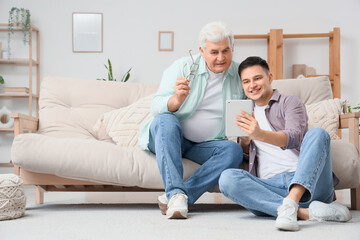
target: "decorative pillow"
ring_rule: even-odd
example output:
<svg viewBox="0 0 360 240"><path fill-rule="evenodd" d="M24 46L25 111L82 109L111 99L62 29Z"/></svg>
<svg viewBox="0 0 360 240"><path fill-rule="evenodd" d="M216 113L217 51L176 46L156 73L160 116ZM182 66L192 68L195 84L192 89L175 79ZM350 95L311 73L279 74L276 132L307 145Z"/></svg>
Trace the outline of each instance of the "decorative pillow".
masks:
<svg viewBox="0 0 360 240"><path fill-rule="evenodd" d="M346 101L337 98L335 99L330 99L321 101L316 103L305 105L307 111L308 119L308 129L319 127L325 129L329 134L332 140L339 139L337 135L337 131L339 127L339 116L341 113L344 105Z"/></svg>
<svg viewBox="0 0 360 240"><path fill-rule="evenodd" d="M128 106L105 113L98 119L93 128L94 131L97 132L101 131L101 129L105 129L105 131L113 140L117 145L122 146L136 146L141 126L151 117L150 110L151 102L154 96L154 94L140 99L132 104Z"/></svg>

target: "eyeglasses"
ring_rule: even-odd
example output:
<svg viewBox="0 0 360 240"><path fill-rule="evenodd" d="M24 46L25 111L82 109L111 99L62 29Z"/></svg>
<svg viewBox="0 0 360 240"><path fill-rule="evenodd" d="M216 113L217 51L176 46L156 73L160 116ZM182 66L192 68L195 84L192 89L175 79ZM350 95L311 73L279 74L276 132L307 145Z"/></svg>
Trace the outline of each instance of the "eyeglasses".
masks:
<svg viewBox="0 0 360 240"><path fill-rule="evenodd" d="M188 65L187 63L184 65L183 70L183 76L190 81L193 80L194 77L199 67L199 64L195 63L195 62L191 53L191 50L189 50L189 53L192 60L192 64L191 64L189 73L187 76L185 73L185 69Z"/></svg>

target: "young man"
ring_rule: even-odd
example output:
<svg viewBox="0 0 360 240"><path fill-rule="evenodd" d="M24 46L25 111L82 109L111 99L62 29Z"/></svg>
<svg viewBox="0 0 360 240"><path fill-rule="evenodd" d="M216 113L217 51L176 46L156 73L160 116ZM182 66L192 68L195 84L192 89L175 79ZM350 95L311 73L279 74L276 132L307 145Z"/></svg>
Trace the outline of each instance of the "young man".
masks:
<svg viewBox="0 0 360 240"><path fill-rule="evenodd" d="M227 169L221 175L219 182L221 192L230 199L248 209L256 215L269 215L277 217L275 225L278 229L294 231L300 230L297 218L304 220L336 221L345 222L351 219L351 214L347 208L337 203L332 203L334 196L333 178L330 153L330 139L328 134L325 130L318 128L307 131L307 117L306 110L300 99L295 96L281 94L271 88L272 76L266 61L258 57L249 57L240 64L239 73L244 91L247 97L255 102L253 117L241 110L236 122L239 128L248 133L249 137L240 139L245 153L249 151L249 172L238 169Z"/></svg>
<svg viewBox="0 0 360 240"><path fill-rule="evenodd" d="M225 24L215 22L205 25L200 33L200 54L179 59L164 71L163 77L159 88L152 102L151 111L154 117L144 125L139 137L139 143L143 149L148 150L156 154L157 161L166 193L158 198L161 211L170 219L187 218L188 205L194 203L202 194L218 184L218 180L221 173L225 169L238 167L242 160L242 149L236 142L225 140L224 129L224 105L226 99L241 99L245 97L237 70L238 64L232 61L233 45L234 40L232 32ZM182 156L201 165L189 178L183 181L183 175Z"/></svg>

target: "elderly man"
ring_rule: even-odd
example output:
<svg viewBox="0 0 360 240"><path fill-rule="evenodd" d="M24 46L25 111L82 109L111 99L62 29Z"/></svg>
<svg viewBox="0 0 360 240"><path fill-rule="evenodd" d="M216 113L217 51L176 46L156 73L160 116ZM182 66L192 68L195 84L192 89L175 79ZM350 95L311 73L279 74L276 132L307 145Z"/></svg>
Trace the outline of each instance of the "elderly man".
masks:
<svg viewBox="0 0 360 240"><path fill-rule="evenodd" d="M234 38L231 30L224 23L214 22L204 26L200 33L200 54L193 56L182 58L176 61L165 71L159 88L152 102L151 111L153 118L143 126L139 139L139 143L143 149L148 150L156 154L157 161L166 193L158 198L161 212L171 219L187 218L188 206L192 204L205 192L217 185L220 174L226 169L238 167L242 160L243 153L241 147L235 142L226 140L224 133L224 105L226 99L241 99L245 97L237 71L238 64L232 61L233 47ZM182 156L201 165L187 180L183 182L183 175Z"/></svg>

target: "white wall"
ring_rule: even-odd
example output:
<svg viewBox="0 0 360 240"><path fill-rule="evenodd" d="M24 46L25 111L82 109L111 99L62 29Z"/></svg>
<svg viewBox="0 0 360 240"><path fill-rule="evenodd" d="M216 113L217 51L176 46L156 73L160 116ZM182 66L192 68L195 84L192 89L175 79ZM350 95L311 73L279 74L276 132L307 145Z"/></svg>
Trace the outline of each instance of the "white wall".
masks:
<svg viewBox="0 0 360 240"><path fill-rule="evenodd" d="M145 83L160 83L162 71L174 60L187 54L189 48L197 53L198 46L197 39L198 33L202 26L211 21L223 21L229 24L235 34L263 34L268 32L270 28L283 28L285 33L306 33L331 31L335 27L341 27L341 76L342 98L349 99L351 104L360 103L360 64L359 53L360 32L358 28L360 23L360 0L339 1L335 0L307 0L297 1L277 0L239 1L224 0L220 1L208 0L204 1L186 0L179 1L159 0L125 0L121 1L111 0L64 0L60 1L38 0L34 1L16 0L0 0L0 23L7 23L8 13L12 6L28 8L31 13L32 23L40 29L41 55L41 78L48 75L92 79L106 76L106 71L103 65L109 57L112 61L115 75L118 79L128 68L133 67L130 81ZM102 12L104 19L104 53L72 53L72 12ZM320 73L328 73L328 49L327 40L302 40L298 42L291 40L285 41L284 62L285 77L291 77L291 64L303 63L315 68ZM236 44L235 60L242 61L247 55L259 55L266 58L265 40L252 41L243 40ZM173 52L158 52L158 33L161 29L175 31L175 48ZM28 70L23 68L0 65L0 74L12 82L16 79L16 85L26 84L26 78L20 78ZM12 135L0 133L0 162L9 161ZM16 104L0 99L0 107L6 105L13 110L26 112L26 102L21 100ZM8 42L0 37L4 49ZM22 52L13 49L13 53L21 56Z"/></svg>

